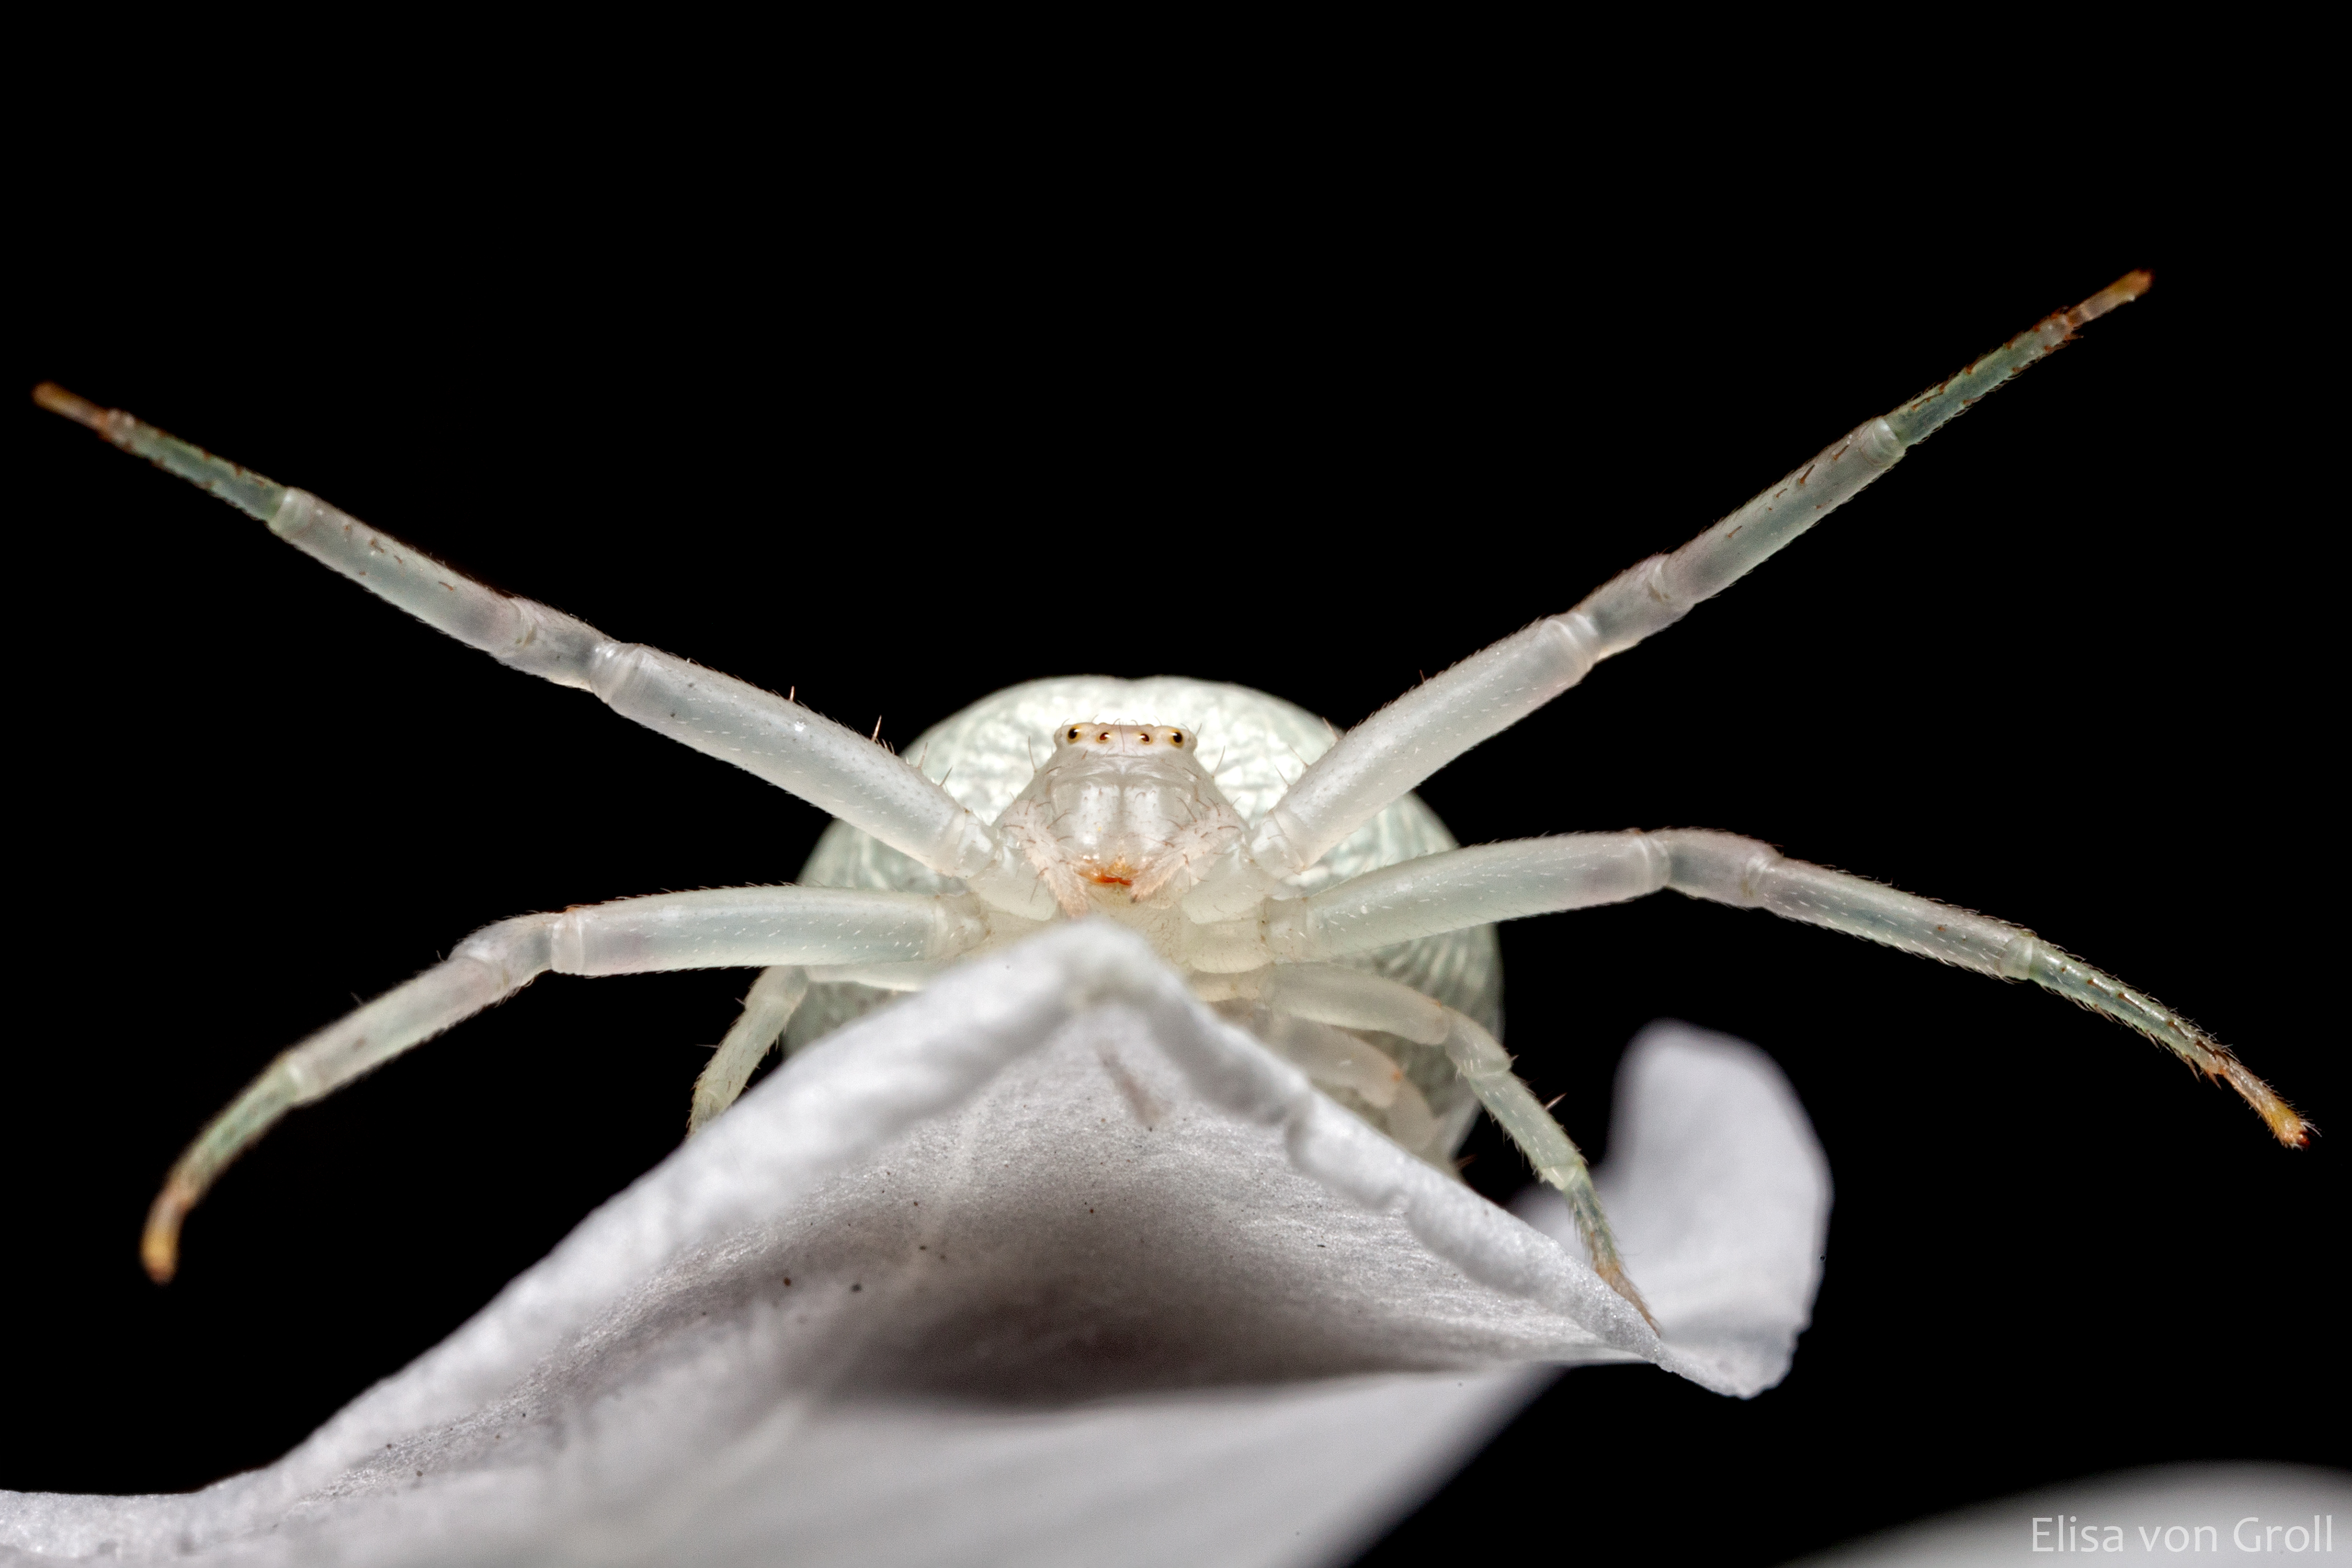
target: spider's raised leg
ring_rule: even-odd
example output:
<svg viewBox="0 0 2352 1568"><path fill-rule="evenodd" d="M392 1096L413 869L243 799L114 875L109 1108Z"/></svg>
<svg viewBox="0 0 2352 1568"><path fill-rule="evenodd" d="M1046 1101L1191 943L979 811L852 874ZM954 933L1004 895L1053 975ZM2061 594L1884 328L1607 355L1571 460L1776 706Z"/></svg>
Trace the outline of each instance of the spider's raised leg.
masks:
<svg viewBox="0 0 2352 1568"><path fill-rule="evenodd" d="M774 1047L807 994L809 973L803 966L778 966L763 971L743 1000L743 1010L697 1080L693 1091L688 1132L690 1138L739 1099L752 1071Z"/></svg>
<svg viewBox="0 0 2352 1568"><path fill-rule="evenodd" d="M1639 563L1594 592L1572 611L1543 619L1420 685L1347 733L1301 774L1253 833L1248 852L1257 866L1279 878L1305 869L1357 828L1461 753L1525 717L1583 679L1594 664L1659 631L1751 570L1892 467L1906 451L1960 412L2067 341L2074 331L2145 291L2150 275L2137 271L2071 310L2060 311L1902 407L1867 422L1680 549ZM1195 907L1214 919L1227 914L1211 897Z"/></svg>
<svg viewBox="0 0 2352 1568"><path fill-rule="evenodd" d="M1763 842L1717 831L1678 830L1572 835L1443 852L1377 870L1277 908L1268 926L1268 945L1279 957L1306 962L1359 952L1408 939L1512 918L1630 900L1664 889L1829 928L2005 979L2032 981L2146 1035L2205 1075L2228 1081L2290 1147L2305 1142L2308 1125L2222 1044L2152 998L2011 924L1780 855Z"/></svg>
<svg viewBox="0 0 2352 1568"><path fill-rule="evenodd" d="M1512 1072L1512 1059L1492 1035L1474 1021L1402 984L1360 971L1313 963L1276 965L1262 983L1258 999L1269 1009L1328 1025L1379 1031L1444 1048L1481 1103L1530 1162L1539 1178L1561 1192L1569 1204L1597 1274L1650 1319L1649 1311L1626 1272L1580 1152L1529 1088Z"/></svg>
<svg viewBox="0 0 2352 1568"><path fill-rule="evenodd" d="M698 968L937 960L967 950L986 933L974 900L862 890L776 887L708 890L639 898L499 921L467 939L447 959L285 1051L209 1124L175 1163L151 1210L142 1250L148 1271L160 1281L174 1273L181 1221L223 1171L290 1109L314 1100L514 993L543 973L596 976Z"/></svg>
<svg viewBox="0 0 2352 1568"><path fill-rule="evenodd" d="M474 581L307 493L249 472L117 410L105 410L47 383L33 395L42 405L81 423L113 443L237 506L291 544L428 625L526 673L593 692L624 716L783 788L946 876L981 877L997 858L997 836L931 780L870 740L790 700L656 649L614 640L572 616ZM1042 900L1041 917L1052 905L1025 870L1004 878L997 896L1015 910Z"/></svg>

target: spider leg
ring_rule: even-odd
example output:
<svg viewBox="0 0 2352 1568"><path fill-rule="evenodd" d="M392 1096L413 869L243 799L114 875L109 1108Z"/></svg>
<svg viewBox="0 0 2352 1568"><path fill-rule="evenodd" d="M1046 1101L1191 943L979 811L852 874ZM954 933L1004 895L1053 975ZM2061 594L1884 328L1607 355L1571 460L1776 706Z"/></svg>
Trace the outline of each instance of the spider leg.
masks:
<svg viewBox="0 0 2352 1568"><path fill-rule="evenodd" d="M2279 1141L2294 1147L2306 1142L2309 1126L2222 1043L2163 1005L2020 927L1835 870L1783 857L1759 840L1706 829L1571 835L1443 852L1377 870L1274 909L1266 938L1277 958L1304 963L1357 952L1420 936L1514 918L1631 900L1662 889L1815 924L2007 980L2029 980L2148 1037L2207 1076L2226 1080L2264 1120Z"/></svg>
<svg viewBox="0 0 2352 1568"><path fill-rule="evenodd" d="M688 1131L689 1139L739 1099L752 1071L775 1046L806 994L810 980L805 967L786 965L769 968L761 974L744 999L743 1009L694 1085Z"/></svg>
<svg viewBox="0 0 2352 1568"><path fill-rule="evenodd" d="M971 877L988 868L997 855L996 835L937 784L881 746L790 700L656 649L614 640L573 616L479 584L307 493L236 467L119 410L105 410L46 383L33 395L44 406L82 424L117 446L205 489L265 522L277 536L428 625L528 674L591 691L621 714L705 753L744 769L855 826L945 876Z"/></svg>
<svg viewBox="0 0 2352 1568"><path fill-rule="evenodd" d="M1538 622L1416 687L1349 731L1304 772L1256 828L1247 847L1252 859L1276 877L1303 871L1372 816L1468 749L1521 720L1582 679L1597 662L1630 647L1731 584L1864 488L1942 425L2066 342L2076 329L2146 291L2150 275L2136 271L2074 309L2055 313L1951 378L1884 416L1866 422L1680 549L1640 563L1592 593L1572 610Z"/></svg>
<svg viewBox="0 0 2352 1568"><path fill-rule="evenodd" d="M486 928L460 944L447 960L359 1008L283 1053L204 1130L175 1163L152 1207L141 1249L148 1271L161 1283L175 1272L178 1236L184 1217L230 1163L291 1109L314 1100L513 994L546 972L596 976L711 967L908 961L948 957L978 942L986 930L970 898L774 886L657 895L512 919Z"/></svg>
<svg viewBox="0 0 2352 1568"><path fill-rule="evenodd" d="M1260 988L1260 1003L1275 1012L1340 1027L1377 1030L1444 1048L1478 1100L1530 1162L1538 1178L1560 1191L1570 1205L1596 1272L1657 1327L1626 1270L1580 1152L1529 1088L1512 1070L1512 1059L1492 1035L1473 1020L1393 980L1355 970L1323 964L1278 965L1270 970Z"/></svg>

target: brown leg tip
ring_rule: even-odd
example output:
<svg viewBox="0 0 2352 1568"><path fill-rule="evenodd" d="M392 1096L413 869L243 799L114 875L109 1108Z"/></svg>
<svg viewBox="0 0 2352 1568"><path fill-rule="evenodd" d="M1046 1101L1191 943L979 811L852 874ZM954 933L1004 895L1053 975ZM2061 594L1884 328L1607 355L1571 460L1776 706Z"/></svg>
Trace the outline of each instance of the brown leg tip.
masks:
<svg viewBox="0 0 2352 1568"><path fill-rule="evenodd" d="M2146 269L2137 269L2126 275L2076 308L2074 314L2078 324L2085 324L2141 296L2153 285L2153 273Z"/></svg>
<svg viewBox="0 0 2352 1568"><path fill-rule="evenodd" d="M103 421L106 411L53 383L44 382L33 389L32 399L43 408L104 434Z"/></svg>
<svg viewBox="0 0 2352 1568"><path fill-rule="evenodd" d="M193 1194L185 1194L173 1184L167 1184L152 1204L141 1243L141 1260L151 1279L159 1285L167 1284L176 1274L178 1242L182 1221L194 1201Z"/></svg>
<svg viewBox="0 0 2352 1568"><path fill-rule="evenodd" d="M1610 1288L1634 1307L1654 1333L1664 1334L1656 1320L1622 1266L1612 1260L1600 1266L1596 1270Z"/></svg>

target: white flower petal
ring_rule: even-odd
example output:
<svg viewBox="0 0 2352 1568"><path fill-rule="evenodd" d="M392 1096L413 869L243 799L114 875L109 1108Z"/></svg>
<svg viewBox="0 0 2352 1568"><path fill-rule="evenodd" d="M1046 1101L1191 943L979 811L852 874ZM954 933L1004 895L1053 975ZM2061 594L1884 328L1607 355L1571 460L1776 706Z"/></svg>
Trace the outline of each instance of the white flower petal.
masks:
<svg viewBox="0 0 2352 1568"><path fill-rule="evenodd" d="M220 1563L769 1562L1307 1563L1358 1546L1437 1482L1563 1363L1644 1358L1726 1393L1749 1394L1779 1378L1810 1305L1828 1191L1819 1152L1783 1081L1752 1049L1671 1026L1644 1034L1621 1089L1619 1154L1604 1176L1633 1266L1670 1332L1663 1343L1577 1254L1393 1147L1205 1008L1130 934L1097 923L1069 926L971 966L798 1055L709 1131L601 1209L444 1344L360 1398L278 1464L182 1498L0 1497L0 1547L33 1556Z"/></svg>

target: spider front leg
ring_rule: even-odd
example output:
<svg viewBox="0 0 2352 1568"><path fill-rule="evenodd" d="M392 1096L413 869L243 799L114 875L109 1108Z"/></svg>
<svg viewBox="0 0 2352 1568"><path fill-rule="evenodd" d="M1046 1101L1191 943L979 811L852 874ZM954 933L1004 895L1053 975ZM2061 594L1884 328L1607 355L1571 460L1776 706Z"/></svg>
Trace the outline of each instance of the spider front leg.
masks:
<svg viewBox="0 0 2352 1568"><path fill-rule="evenodd" d="M2229 1082L2289 1147L2307 1142L2309 1125L2224 1045L2155 999L2013 925L1830 868L1786 858L1759 840L1706 829L1571 835L1444 852L1366 874L1274 910L1267 942L1278 958L1306 962L1363 952L1411 938L1519 917L1621 901L1665 889L1825 927L2004 979L2031 981L2145 1035L2208 1077Z"/></svg>
<svg viewBox="0 0 2352 1568"><path fill-rule="evenodd" d="M319 1099L550 973L597 976L712 967L920 962L950 957L977 944L987 933L986 917L971 898L776 886L658 895L513 919L488 927L460 944L451 957L282 1053L202 1132L175 1163L151 1209L141 1249L149 1274L162 1283L175 1273L179 1234L184 1216L231 1163L290 1110ZM747 1036L764 1026L770 999L761 996L761 1011ZM739 1046L727 1071L749 1047ZM789 980L769 994L789 993Z"/></svg>
<svg viewBox="0 0 2352 1568"><path fill-rule="evenodd" d="M2145 292L2152 279L2136 271L2070 310L2061 310L1902 406L1864 423L1684 546L1632 566L1564 614L1549 616L1472 656L1403 695L1352 730L1306 769L1256 826L1247 845L1250 859L1277 879L1303 872L1364 823L1462 753L1525 718L1582 679L1595 665L1663 629L1758 566L1895 466L1911 449L1969 406L2069 341L2074 331Z"/></svg>
<svg viewBox="0 0 2352 1568"><path fill-rule="evenodd" d="M1581 1153L1528 1085L1512 1072L1512 1059L1490 1033L1470 1018L1395 981L1357 970L1310 963L1276 965L1260 984L1258 999L1268 1010L1326 1025L1391 1034L1416 1043L1442 1047L1486 1110L1528 1160L1538 1178L1563 1193L1599 1276L1657 1326L1625 1268Z"/></svg>
<svg viewBox="0 0 2352 1568"><path fill-rule="evenodd" d="M240 468L119 410L102 408L46 382L33 391L36 402L260 520L278 538L425 624L525 673L591 692L624 716L795 795L945 876L960 878L1008 909L1050 914L1050 901L1025 869L1008 866L996 834L930 780L881 746L795 701L661 650L612 638L572 616L483 584L310 494Z"/></svg>

